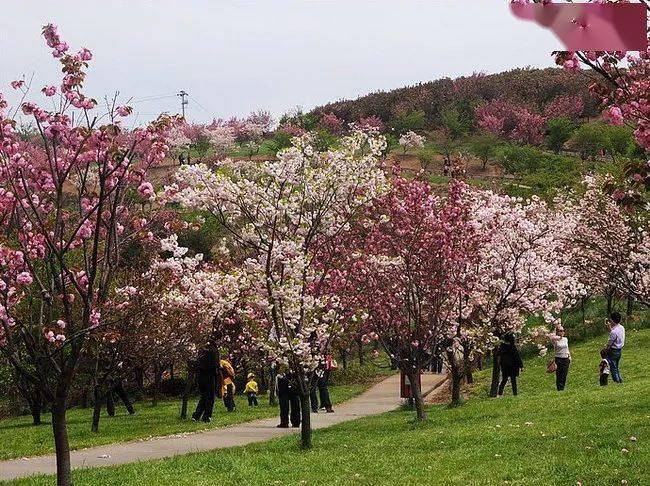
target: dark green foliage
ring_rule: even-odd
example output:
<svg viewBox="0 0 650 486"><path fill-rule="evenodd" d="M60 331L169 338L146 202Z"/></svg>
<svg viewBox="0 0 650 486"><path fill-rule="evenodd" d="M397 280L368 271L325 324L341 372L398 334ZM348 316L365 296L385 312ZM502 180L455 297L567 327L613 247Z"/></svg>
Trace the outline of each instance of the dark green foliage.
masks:
<svg viewBox="0 0 650 486"><path fill-rule="evenodd" d="M576 130L571 140L571 144L577 151L582 159L593 158L597 156L608 148L607 134L605 128L605 124L601 122L594 122L582 125Z"/></svg>
<svg viewBox="0 0 650 486"><path fill-rule="evenodd" d="M579 161L572 157L549 154L533 147L527 146L504 145L497 150L496 160L502 166L506 173L515 175L518 179L517 183L505 184L506 191L509 195L526 197L535 194L547 199L552 198L561 188L574 186L581 179L582 175Z"/></svg>
<svg viewBox="0 0 650 486"><path fill-rule="evenodd" d="M547 146L557 154L563 149L564 145L572 136L575 129L575 126L573 122L567 118L562 117L553 119L548 122L548 131L546 141Z"/></svg>
<svg viewBox="0 0 650 486"><path fill-rule="evenodd" d="M188 230L179 235L179 245L189 248L193 254L203 253L205 261L212 261L212 250L223 235L224 231L217 219L212 215L208 213L204 215L205 221L198 231Z"/></svg>
<svg viewBox="0 0 650 486"><path fill-rule="evenodd" d="M420 131L425 127L426 121L426 116L424 111L420 110L414 111L407 111L396 114L389 126L398 134L401 134L410 131Z"/></svg>

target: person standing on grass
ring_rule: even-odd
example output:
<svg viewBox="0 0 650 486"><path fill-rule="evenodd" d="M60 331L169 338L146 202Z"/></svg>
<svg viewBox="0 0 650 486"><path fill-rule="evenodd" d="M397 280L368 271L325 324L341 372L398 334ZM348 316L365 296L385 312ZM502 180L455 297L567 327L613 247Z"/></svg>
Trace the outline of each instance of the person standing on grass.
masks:
<svg viewBox="0 0 650 486"><path fill-rule="evenodd" d="M499 350L502 379L498 389L498 396L501 398L508 380L510 378L514 397L517 395L517 378L523 368L523 363L515 343L515 337L513 333L508 333L503 338L503 342L499 345Z"/></svg>
<svg viewBox="0 0 650 486"><path fill-rule="evenodd" d="M612 312L607 322L607 325L610 331L608 343L606 348L607 352L607 359L609 363L611 372L612 380L618 383L622 383L622 378L620 373L619 364L621 358L622 350L625 344L625 329L621 322L621 314L617 312Z"/></svg>
<svg viewBox="0 0 650 486"><path fill-rule="evenodd" d="M571 358L568 341L564 328L560 325L557 325L554 334L549 335L554 347L554 359L556 366L556 387L557 391L562 391L565 389Z"/></svg>
<svg viewBox="0 0 650 486"><path fill-rule="evenodd" d="M247 376L247 383L244 392L248 399L248 406L258 406L257 396L259 392L259 388L257 382L255 381L255 377L254 373L249 373Z"/></svg>
<svg viewBox="0 0 650 486"><path fill-rule="evenodd" d="M218 351L216 347L213 343L209 343L205 348L200 351L197 362L197 382L200 395L200 398L192 418L195 421L201 420L207 423L211 421L216 393L221 385L220 380L220 371L218 366L219 358Z"/></svg>
<svg viewBox="0 0 650 486"><path fill-rule="evenodd" d="M234 398L235 394L235 386L234 382L235 374L232 364L226 358L219 361L220 367L223 378L221 390L223 398L224 405L228 412L233 412L235 409L235 402Z"/></svg>

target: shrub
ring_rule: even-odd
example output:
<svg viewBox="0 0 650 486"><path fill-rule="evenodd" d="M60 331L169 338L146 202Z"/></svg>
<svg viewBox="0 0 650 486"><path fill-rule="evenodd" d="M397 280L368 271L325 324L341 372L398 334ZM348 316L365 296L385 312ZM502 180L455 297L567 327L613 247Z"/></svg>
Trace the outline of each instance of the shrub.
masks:
<svg viewBox="0 0 650 486"><path fill-rule="evenodd" d="M583 160L594 157L605 151L608 147L608 140L604 122L594 122L582 125L574 132L571 143L578 152Z"/></svg>
<svg viewBox="0 0 650 486"><path fill-rule="evenodd" d="M485 169L490 159L495 156L499 141L497 137L491 134L485 133L487 134L482 134L475 137L470 141L469 146L471 153L483 161L483 169Z"/></svg>
<svg viewBox="0 0 650 486"><path fill-rule="evenodd" d="M546 145L557 154L562 150L565 144L571 137L575 129L573 122L570 119L563 117L553 119L548 122L548 129L546 141Z"/></svg>

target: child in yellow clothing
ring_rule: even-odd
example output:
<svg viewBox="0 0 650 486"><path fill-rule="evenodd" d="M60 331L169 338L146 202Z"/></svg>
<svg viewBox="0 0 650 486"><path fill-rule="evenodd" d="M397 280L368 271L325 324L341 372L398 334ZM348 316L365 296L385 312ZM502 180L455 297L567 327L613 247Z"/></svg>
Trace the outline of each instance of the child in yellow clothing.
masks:
<svg viewBox="0 0 650 486"><path fill-rule="evenodd" d="M255 380L255 376L253 373L249 373L247 376L248 381L247 382L246 387L244 391L248 398L248 402L249 406L258 406L257 394L259 393L258 385Z"/></svg>
<svg viewBox="0 0 650 486"><path fill-rule="evenodd" d="M233 367L229 360L223 359L219 361L222 374L222 393L224 404L228 412L233 412L235 409L235 403L234 399L235 393L235 388L234 379L235 375Z"/></svg>

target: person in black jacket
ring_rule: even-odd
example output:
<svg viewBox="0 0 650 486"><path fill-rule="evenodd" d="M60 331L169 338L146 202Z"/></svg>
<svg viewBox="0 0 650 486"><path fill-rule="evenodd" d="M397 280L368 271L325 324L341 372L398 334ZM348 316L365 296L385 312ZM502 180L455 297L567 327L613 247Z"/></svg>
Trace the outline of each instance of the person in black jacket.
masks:
<svg viewBox="0 0 650 486"><path fill-rule="evenodd" d="M200 398L194 413L191 418L196 421L210 422L214 406L215 396L221 387L218 349L211 342L207 347L201 350L197 362L197 380Z"/></svg>
<svg viewBox="0 0 650 486"><path fill-rule="evenodd" d="M278 373L276 380L276 389L280 410L280 424L276 427L281 428L288 428L290 422L292 427L299 427L301 422L301 411L299 395L295 383L293 383L291 373L285 371Z"/></svg>
<svg viewBox="0 0 650 486"><path fill-rule="evenodd" d="M503 341L499 347L500 362L502 378L498 391L498 396L503 396L504 389L509 378L511 380L513 395L517 396L517 378L519 375L521 369L523 369L523 363L515 343L515 337L513 333L508 333L503 337Z"/></svg>

